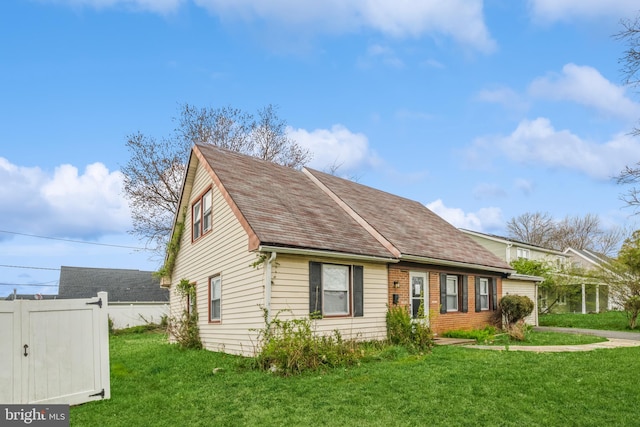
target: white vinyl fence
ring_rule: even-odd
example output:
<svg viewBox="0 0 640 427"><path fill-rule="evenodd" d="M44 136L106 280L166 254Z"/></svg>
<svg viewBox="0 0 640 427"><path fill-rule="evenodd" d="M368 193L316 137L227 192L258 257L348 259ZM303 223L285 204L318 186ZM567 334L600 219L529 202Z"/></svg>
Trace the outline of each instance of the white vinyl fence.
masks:
<svg viewBox="0 0 640 427"><path fill-rule="evenodd" d="M45 403L74 405L90 401L110 398L108 317L107 312L108 300L106 292L100 292L97 297L88 299L50 300L28 300L0 301L0 403L7 404Z"/></svg>

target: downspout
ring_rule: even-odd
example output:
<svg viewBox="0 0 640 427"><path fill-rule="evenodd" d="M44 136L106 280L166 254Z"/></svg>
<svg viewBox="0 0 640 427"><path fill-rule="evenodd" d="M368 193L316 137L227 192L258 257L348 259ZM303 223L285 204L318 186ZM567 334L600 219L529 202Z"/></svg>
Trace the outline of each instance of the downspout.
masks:
<svg viewBox="0 0 640 427"><path fill-rule="evenodd" d="M265 300L266 318L267 324L271 319L271 301L272 279L272 264L276 258L276 252L271 252L270 256L266 263L265 270Z"/></svg>
<svg viewBox="0 0 640 427"><path fill-rule="evenodd" d="M506 251L505 258L507 263L510 264L511 260L511 255L510 250L512 246L511 242L510 244L509 242L506 247Z"/></svg>

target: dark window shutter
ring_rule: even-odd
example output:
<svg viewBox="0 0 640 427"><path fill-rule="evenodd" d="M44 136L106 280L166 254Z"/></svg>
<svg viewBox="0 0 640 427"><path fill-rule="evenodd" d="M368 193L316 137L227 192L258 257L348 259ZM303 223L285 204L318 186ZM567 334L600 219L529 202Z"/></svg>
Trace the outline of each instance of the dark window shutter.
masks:
<svg viewBox="0 0 640 427"><path fill-rule="evenodd" d="M480 279L477 275L475 278L475 309L476 313L481 311L480 292Z"/></svg>
<svg viewBox="0 0 640 427"><path fill-rule="evenodd" d="M464 275L466 276L462 276L462 309L461 311L465 313L468 312L468 276Z"/></svg>
<svg viewBox="0 0 640 427"><path fill-rule="evenodd" d="M309 265L309 312L313 314L321 314L322 306L322 291L321 286L322 264L315 262L310 262Z"/></svg>
<svg viewBox="0 0 640 427"><path fill-rule="evenodd" d="M497 310L498 306L497 301L498 301L497 288L497 279L495 278L491 278L491 291L492 295L491 296L492 304L492 308L493 310Z"/></svg>
<svg viewBox="0 0 640 427"><path fill-rule="evenodd" d="M442 273L440 275L440 313L444 315L447 311L446 284L446 274Z"/></svg>
<svg viewBox="0 0 640 427"><path fill-rule="evenodd" d="M363 266L353 266L353 297L354 317L362 317L363 315Z"/></svg>

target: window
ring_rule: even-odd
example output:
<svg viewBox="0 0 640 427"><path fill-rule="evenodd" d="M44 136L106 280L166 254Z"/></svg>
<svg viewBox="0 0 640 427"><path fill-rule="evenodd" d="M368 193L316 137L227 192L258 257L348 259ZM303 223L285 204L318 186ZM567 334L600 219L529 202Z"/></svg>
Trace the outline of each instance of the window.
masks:
<svg viewBox="0 0 640 427"><path fill-rule="evenodd" d="M356 317L363 316L363 266L355 266L309 262L310 312L315 316L347 316L352 315Z"/></svg>
<svg viewBox="0 0 640 427"><path fill-rule="evenodd" d="M448 312L468 312L468 291L467 276L463 275L454 275L443 273L440 276L440 313L444 314Z"/></svg>
<svg viewBox="0 0 640 427"><path fill-rule="evenodd" d="M208 189L192 206L192 211L193 231L192 235L194 241L212 229L212 190Z"/></svg>
<svg viewBox="0 0 640 427"><path fill-rule="evenodd" d="M197 312L196 302L195 299L191 298L190 294L186 294L186 309L187 313L189 316ZM191 283L190 286L194 287L195 290L196 285L195 283Z"/></svg>
<svg viewBox="0 0 640 427"><path fill-rule="evenodd" d="M209 313L209 322L219 322L221 319L221 279L220 275L216 275L209 279L209 298L210 302Z"/></svg>
<svg viewBox="0 0 640 427"><path fill-rule="evenodd" d="M489 310L489 280L486 278L479 278L479 290L480 310Z"/></svg>
<svg viewBox="0 0 640 427"><path fill-rule="evenodd" d="M322 264L323 290L323 313L327 315L345 315L349 314L349 267L340 265Z"/></svg>
<svg viewBox="0 0 640 427"><path fill-rule="evenodd" d="M497 282L496 278L490 277L475 277L475 311L477 312L497 309Z"/></svg>
<svg viewBox="0 0 640 427"><path fill-rule="evenodd" d="M517 248L517 257L520 258L529 259L530 257L530 253L529 249L521 248Z"/></svg>
<svg viewBox="0 0 640 427"><path fill-rule="evenodd" d="M447 311L458 311L458 277L449 275L446 278L446 293Z"/></svg>

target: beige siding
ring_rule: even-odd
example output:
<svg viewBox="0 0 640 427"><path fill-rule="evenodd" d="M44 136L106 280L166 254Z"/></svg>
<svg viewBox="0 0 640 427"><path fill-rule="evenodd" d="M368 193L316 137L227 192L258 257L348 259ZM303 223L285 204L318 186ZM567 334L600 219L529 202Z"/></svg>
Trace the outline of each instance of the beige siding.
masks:
<svg viewBox="0 0 640 427"><path fill-rule="evenodd" d="M530 325L537 326L538 324L538 310L537 291L537 287L535 283L530 281L515 280L509 279L503 279L503 295L520 295L529 297L534 303L534 309L531 315L525 319L526 323Z"/></svg>
<svg viewBox="0 0 640 427"><path fill-rule="evenodd" d="M387 280L388 274L386 264L355 262L350 262L343 260L316 258L286 255L277 255L272 291L272 314L284 319L293 317L300 318L307 317L309 313L309 261L350 265L358 265L363 266L364 298L363 317L353 317L325 318L314 321L315 328L318 333L327 334L338 329L344 338L353 338L365 340L386 338L386 327L385 318L387 307Z"/></svg>
<svg viewBox="0 0 640 427"><path fill-rule="evenodd" d="M507 248L505 244L488 239L473 235L468 234L466 235L475 241L498 257L503 260L507 260ZM514 254L511 259L515 259L515 251Z"/></svg>
<svg viewBox="0 0 640 427"><path fill-rule="evenodd" d="M263 319L260 305L264 304L263 279L263 271L249 266L256 260L256 255L248 251L248 236L218 189L213 185L213 230L195 242L191 241L191 219L190 210L192 201L213 184L211 178L202 167L198 167L196 173L185 222L185 228L172 279L171 308L171 317L179 318L185 306L185 302L175 294L175 284L182 279L186 279L197 284L197 305L202 343L207 349L237 354L252 354L255 343L256 332L250 330L263 327ZM209 323L209 298L208 279L215 274L221 274L221 323Z"/></svg>

